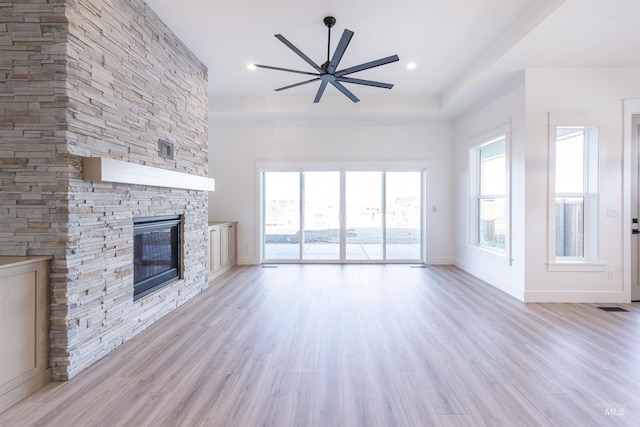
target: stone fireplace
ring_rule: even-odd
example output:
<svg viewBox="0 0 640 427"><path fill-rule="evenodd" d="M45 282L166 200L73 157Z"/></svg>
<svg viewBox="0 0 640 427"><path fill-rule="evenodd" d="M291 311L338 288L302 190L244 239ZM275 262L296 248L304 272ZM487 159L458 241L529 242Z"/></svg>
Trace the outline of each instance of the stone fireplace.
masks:
<svg viewBox="0 0 640 427"><path fill-rule="evenodd" d="M204 178L208 173L208 128L207 69L158 18L142 0L42 0L37 2L17 1L1 4L0 49L8 77L5 86L0 85L0 181L3 190L0 199L0 255L51 255L49 335L49 362L55 379L69 379L207 287L207 250L208 192L198 187L178 188L165 182L129 182L85 177L85 158L112 160L127 165L141 165L187 177ZM134 299L134 218L180 216L181 229L181 271L178 279L152 293ZM167 156L166 147L172 145L171 156Z"/></svg>

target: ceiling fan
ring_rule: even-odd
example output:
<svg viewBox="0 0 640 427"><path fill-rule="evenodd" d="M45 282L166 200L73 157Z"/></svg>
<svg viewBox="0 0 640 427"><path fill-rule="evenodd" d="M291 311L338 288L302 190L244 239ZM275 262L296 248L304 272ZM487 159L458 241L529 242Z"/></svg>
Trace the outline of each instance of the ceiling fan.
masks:
<svg viewBox="0 0 640 427"><path fill-rule="evenodd" d="M279 33L274 36L292 50L313 68L317 72L309 72L264 65L254 64L255 67L315 76L315 78L275 89L276 92L314 82L320 80L320 85L315 97L314 104L319 102L328 84L331 84L355 103L361 101L341 83L349 83L391 89L393 84L379 82L354 78L345 76L350 74L398 61L399 57L395 55L383 58L340 70L337 68L354 33L346 28L331 59L330 56L331 28L336 24L336 19L328 15L323 21L328 30L327 61L320 66L313 61Z"/></svg>

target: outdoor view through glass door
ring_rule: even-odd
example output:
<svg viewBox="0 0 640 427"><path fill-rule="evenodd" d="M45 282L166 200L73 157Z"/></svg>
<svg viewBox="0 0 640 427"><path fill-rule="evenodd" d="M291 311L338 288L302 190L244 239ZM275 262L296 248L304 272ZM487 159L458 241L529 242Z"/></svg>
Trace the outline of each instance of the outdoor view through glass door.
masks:
<svg viewBox="0 0 640 427"><path fill-rule="evenodd" d="M420 171L262 171L262 182L263 260L269 261L332 262L417 262L422 261L423 191L424 172Z"/></svg>
<svg viewBox="0 0 640 427"><path fill-rule="evenodd" d="M383 260L382 250L383 244L383 221L382 202L383 198L382 187L382 181L383 173L378 171L354 172L346 172L346 260Z"/></svg>
<svg viewBox="0 0 640 427"><path fill-rule="evenodd" d="M301 174L303 185L304 207L303 218L304 222L303 233L303 250L302 257L306 260L340 260L340 172L323 172L305 172Z"/></svg>

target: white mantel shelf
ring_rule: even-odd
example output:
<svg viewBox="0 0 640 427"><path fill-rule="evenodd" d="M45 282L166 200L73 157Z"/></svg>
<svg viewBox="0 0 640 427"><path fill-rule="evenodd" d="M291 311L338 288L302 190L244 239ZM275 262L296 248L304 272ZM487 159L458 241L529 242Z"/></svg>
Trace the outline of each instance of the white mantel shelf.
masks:
<svg viewBox="0 0 640 427"><path fill-rule="evenodd" d="M99 157L84 157L82 161L82 172L84 180L93 181L101 181L130 184L204 191L215 191L215 179L184 173L107 158Z"/></svg>

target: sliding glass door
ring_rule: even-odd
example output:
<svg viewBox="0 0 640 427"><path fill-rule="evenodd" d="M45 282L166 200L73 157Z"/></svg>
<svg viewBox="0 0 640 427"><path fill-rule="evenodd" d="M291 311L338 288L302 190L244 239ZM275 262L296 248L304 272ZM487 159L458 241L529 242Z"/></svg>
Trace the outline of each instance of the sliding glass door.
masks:
<svg viewBox="0 0 640 427"><path fill-rule="evenodd" d="M346 181L346 260L383 260L383 212L382 203L383 173L379 171L347 171L345 175Z"/></svg>
<svg viewBox="0 0 640 427"><path fill-rule="evenodd" d="M423 189L424 173L420 171L384 171L380 170L354 171L347 170L321 171L262 171L262 229L263 262L420 262L423 258Z"/></svg>
<svg viewBox="0 0 640 427"><path fill-rule="evenodd" d="M311 171L301 173L304 205L303 249L302 256L303 260L340 260L340 173L332 171L328 172L322 171Z"/></svg>
<svg viewBox="0 0 640 427"><path fill-rule="evenodd" d="M292 260L300 260L300 236L301 232L300 219L300 180L298 172L269 172L263 174L263 198L264 202L263 217L263 236L264 248L263 255L265 259Z"/></svg>
<svg viewBox="0 0 640 427"><path fill-rule="evenodd" d="M385 220L386 240L385 252L387 260L417 259L421 258L422 214L422 174L418 172L387 172L385 176L386 200Z"/></svg>

